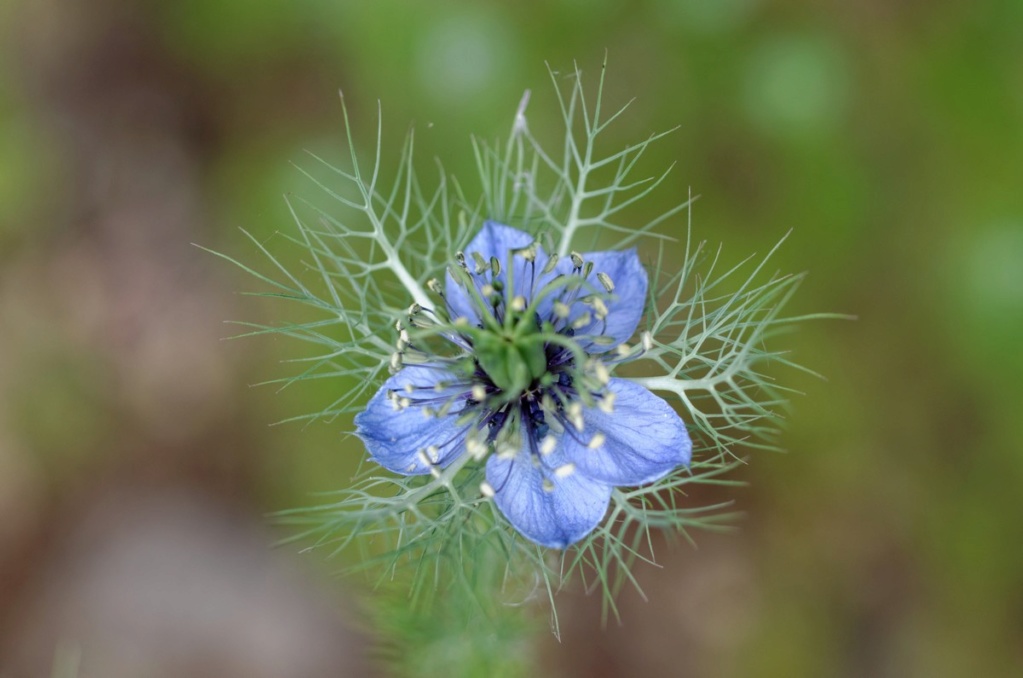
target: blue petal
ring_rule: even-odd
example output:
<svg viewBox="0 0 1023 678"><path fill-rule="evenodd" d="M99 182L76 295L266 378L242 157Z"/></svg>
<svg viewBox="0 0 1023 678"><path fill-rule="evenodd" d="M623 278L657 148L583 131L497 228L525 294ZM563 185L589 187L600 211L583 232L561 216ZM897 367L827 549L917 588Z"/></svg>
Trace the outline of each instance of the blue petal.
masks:
<svg viewBox="0 0 1023 678"><path fill-rule="evenodd" d="M669 404L643 387L624 379L611 379L607 388L616 395L612 413L606 413L595 407L583 409L584 431L578 435L582 443L567 433L562 435L559 446L567 459L575 464L579 473L595 480L616 486L633 486L651 482L659 479L681 465L689 465L691 458L692 444L683 421ZM605 443L594 450L586 445L598 432L605 436Z"/></svg>
<svg viewBox="0 0 1023 678"><path fill-rule="evenodd" d="M600 523L608 507L612 489L609 485L591 479L577 472L560 478L553 471L563 460L557 452L542 459L543 466L534 465L535 456L524 450L510 460L493 454L487 461L486 470L487 481L496 490L494 501L501 512L516 530L535 543L551 548L564 548L582 539ZM545 477L553 484L552 492L543 488Z"/></svg>
<svg viewBox="0 0 1023 678"><path fill-rule="evenodd" d="M647 301L648 277L635 249L621 251L605 251L582 254L583 259L594 264L593 271L587 280L595 289L604 292L597 273L605 273L614 283L614 289L606 303L609 311L605 328L601 322L596 321L587 328L582 328L581 333L602 333L616 340L613 344L587 347L591 353L605 352L630 339L638 328ZM577 304L569 318L573 320L587 310Z"/></svg>
<svg viewBox="0 0 1023 678"><path fill-rule="evenodd" d="M486 221L479 232L466 247L464 251L470 271L474 270L473 252L477 252L487 261L496 256L502 268L501 273L496 279L507 285L507 269L511 251L528 247L534 240L533 236L520 230L491 221ZM453 317L463 316L471 320L478 320L478 310L467 292L455 282L451 275L446 275L446 298ZM515 257L515 268L513 280L514 294L523 294L524 283L528 282L526 261L520 257ZM546 261L546 256L542 256L539 261Z"/></svg>
<svg viewBox="0 0 1023 678"><path fill-rule="evenodd" d="M422 458L420 451L432 446L438 447L438 458L434 463L442 468L454 460L464 449L465 425L457 426L456 421L464 403L457 405L445 417L427 416L422 407L415 404L415 396L433 398L446 396L459 397L458 389L437 390L433 388L441 381L453 381L454 377L445 371L422 366L407 366L389 379L385 383L370 400L366 409L355 417L356 433L363 441L372 459L384 467L398 474L409 475L430 473L430 467ZM396 410L387 393L392 390L410 398L414 404L402 410ZM416 391L410 395L404 390L410 384ZM440 403L433 403L434 411L440 407Z"/></svg>

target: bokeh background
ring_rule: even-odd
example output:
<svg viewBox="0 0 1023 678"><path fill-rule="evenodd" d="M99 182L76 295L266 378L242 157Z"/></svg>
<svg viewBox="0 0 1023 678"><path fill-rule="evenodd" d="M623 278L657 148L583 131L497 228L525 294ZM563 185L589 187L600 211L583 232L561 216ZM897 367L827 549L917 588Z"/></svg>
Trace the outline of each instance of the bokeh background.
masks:
<svg viewBox="0 0 1023 678"><path fill-rule="evenodd" d="M305 163L304 148L334 159L344 154L338 88L343 89L360 139L369 151L379 99L392 168L404 133L414 123L424 172L434 155L465 182L473 176L469 135L506 135L522 90L532 88L531 128L552 139L559 133L547 68L596 74L607 50L609 103L638 99L612 133L621 145L678 124L679 130L651 150L650 171L678 162L652 211L695 191L694 231L735 258L766 250L792 228L776 266L810 273L791 310L850 312L858 321L818 321L783 339L802 363L826 376L784 375L798 389L782 454L757 454L739 476L750 484L693 500L733 499L746 516L732 535L696 534L697 545L662 548L663 567L638 569L648 600L629 592L621 600L621 622L602 631L597 597L572 592L561 596L563 642L540 632L521 645L521 659L543 676L1023 676L1023 4L1016 0L811 2L807 0L568 0L466 3L383 0L4 0L0 13L0 674L106 676L284 676L387 675L371 652L381 631L368 621L360 583L335 576L340 564L273 544L287 534L270 527L265 515L346 483L362 450L340 436L348 423L268 425L324 406L339 383L284 389L249 386L290 372L280 361L301 349L283 340L221 341L233 331L223 319L274 320L287 311L238 295L255 283L190 242L256 261L238 226L268 240L290 225L282 193L322 199L289 163Z"/></svg>

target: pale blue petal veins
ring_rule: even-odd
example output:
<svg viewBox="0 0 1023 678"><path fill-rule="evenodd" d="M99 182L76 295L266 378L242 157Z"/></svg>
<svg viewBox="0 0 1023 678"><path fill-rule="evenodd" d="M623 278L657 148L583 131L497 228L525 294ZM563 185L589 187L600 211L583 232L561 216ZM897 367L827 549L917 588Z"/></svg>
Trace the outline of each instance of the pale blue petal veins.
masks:
<svg viewBox="0 0 1023 678"><path fill-rule="evenodd" d="M372 459L387 469L402 475L428 474L431 468L427 460L440 467L446 466L463 451L467 425L458 426L456 414L464 407L464 401L455 405L447 417L429 416L424 408L416 404L417 398L434 400L433 409L439 409L438 400L458 396L458 389L443 387L443 383L454 378L446 371L420 366L407 366L387 380L370 400L365 410L355 417L356 433L363 441ZM410 399L409 406L398 410L388 395L393 390L398 397Z"/></svg>
<svg viewBox="0 0 1023 678"><path fill-rule="evenodd" d="M668 403L645 388L627 380L614 378L610 380L607 390L614 395L613 412L607 413L596 407L583 409L584 430L579 436L582 442L565 433L558 444L566 459L574 463L578 472L597 481L616 486L634 486L656 481L682 465L689 465L691 458L692 444L683 421ZM585 444L599 434L604 438L603 444L592 449Z"/></svg>
<svg viewBox="0 0 1023 678"><path fill-rule="evenodd" d="M487 482L495 489L494 501L501 512L514 528L533 542L546 547L565 548L586 536L600 523L606 513L612 490L610 486L577 473L557 473L554 461L560 461L557 453L541 458L521 450L514 458L508 459L494 454L487 460L486 471ZM551 492L544 488L545 479L551 483Z"/></svg>
<svg viewBox="0 0 1023 678"><path fill-rule="evenodd" d="M497 279L503 284L507 284L508 273L507 266L512 259L510 252L528 247L534 240L533 236L520 230L491 221L487 221L476 236L469 243L464 250L466 261L470 271L475 271L475 260L471 254L477 251L487 263L493 256L500 262L501 272ZM478 311L468 292L458 285L449 273L446 276L446 300L454 317L462 316L474 321L478 320ZM521 257L514 257L514 268L513 281L517 294L520 285L527 281L527 262Z"/></svg>

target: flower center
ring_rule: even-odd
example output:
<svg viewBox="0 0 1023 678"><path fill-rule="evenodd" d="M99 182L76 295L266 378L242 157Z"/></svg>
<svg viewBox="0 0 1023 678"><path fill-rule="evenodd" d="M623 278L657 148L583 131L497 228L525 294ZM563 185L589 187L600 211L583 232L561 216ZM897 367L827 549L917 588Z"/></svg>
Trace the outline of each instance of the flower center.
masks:
<svg viewBox="0 0 1023 678"><path fill-rule="evenodd" d="M636 350L606 335L609 302L613 299L614 282L576 253L559 264L557 255L546 256L536 243L508 253L504 265L495 257L485 258L478 252L456 254L457 266L450 267L447 290L435 279L427 285L444 303L432 310L413 305L406 319L398 321L399 341L391 366L395 372L406 364L421 365L445 377L437 383L414 385L403 392L392 392L395 408L420 407L426 416L455 415L464 427L468 454L480 459L488 454L515 455L526 449L538 464L554 449L555 436L563 433L582 440L584 407L597 407L610 413L615 396L607 389L612 365L632 357ZM617 344L615 352L600 349Z"/></svg>

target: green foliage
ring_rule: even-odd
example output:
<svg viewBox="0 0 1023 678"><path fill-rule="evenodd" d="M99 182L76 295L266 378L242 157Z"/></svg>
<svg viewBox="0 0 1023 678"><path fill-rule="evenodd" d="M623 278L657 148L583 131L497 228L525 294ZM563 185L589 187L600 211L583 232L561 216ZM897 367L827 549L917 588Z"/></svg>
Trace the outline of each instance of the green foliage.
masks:
<svg viewBox="0 0 1023 678"><path fill-rule="evenodd" d="M788 390L773 380L772 366L794 367L785 353L767 344L802 318L784 317L781 311L802 278L767 273L767 260L720 270L718 254L708 258L704 244L691 244L691 223L675 224L680 214L692 204L692 197L636 225L629 209L663 184L671 168L652 177L639 174L644 152L666 132L608 153L599 141L629 105L607 114L602 108L604 69L592 105L586 100L578 68L566 78L551 72L565 128L564 141L558 152L549 152L530 131L525 114L529 93L522 100L506 143L474 143L483 196L473 200L469 188L440 173L436 188L424 188L413 169L413 133L406 140L397 177L390 183L381 177L382 131L378 123L374 157L366 170L360 161L345 111L352 167L343 170L315 158L327 176L301 170L338 204L327 210L308 200L290 200L298 235L284 236L305 255L303 275L292 270L262 243L253 241L275 270L269 275L231 259L273 290L265 294L311 307L317 316L306 322L253 327L244 335L281 334L306 341L320 348L285 385L313 378L336 378L355 385L310 418L343 416L360 410L385 378L397 322L411 303L432 307L426 281L442 274L485 217L534 232L561 256L591 246L605 233L614 247L654 245L661 252L652 268L648 325L653 340L623 376L676 398L696 440L692 466L644 487L615 490L607 519L583 541L563 552L540 548L518 535L479 491L483 467L468 454L429 477L397 477L367 468L353 487L343 489L318 506L285 512L281 519L298 528L294 538L337 552L355 546L361 555L358 565L383 581L408 581L412 603L431 606L448 592L474 597L480 609L491 609L496 581L506 597L541 595L552 603L558 589L576 577L600 592L607 612L615 613L614 598L625 583L638 585L631 571L637 561L653 561L653 532L687 535L693 529L722 529L732 517L725 506L691 506L685 496L692 485L733 483L726 474L741 463L736 448L769 447ZM684 228L686 245L681 265L670 265L664 248Z"/></svg>

